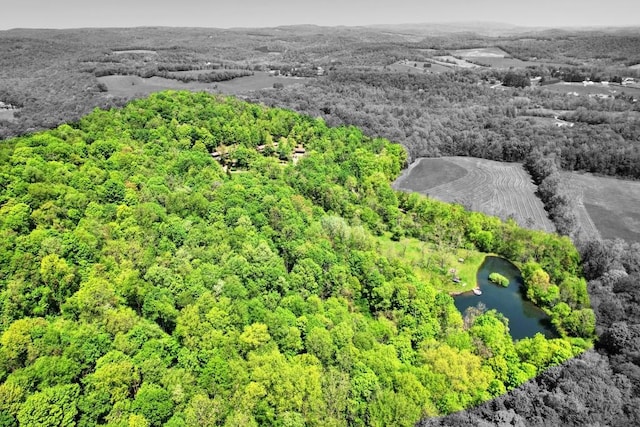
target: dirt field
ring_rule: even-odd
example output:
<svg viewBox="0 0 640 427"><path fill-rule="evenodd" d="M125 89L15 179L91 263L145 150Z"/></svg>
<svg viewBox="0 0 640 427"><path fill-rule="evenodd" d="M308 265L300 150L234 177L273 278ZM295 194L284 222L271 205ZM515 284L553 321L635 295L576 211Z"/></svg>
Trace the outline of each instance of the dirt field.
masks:
<svg viewBox="0 0 640 427"><path fill-rule="evenodd" d="M274 83L278 82L286 86L300 83L307 80L303 78L281 77L272 76L264 72L257 72L252 76L240 77L229 81L210 83L193 82L185 83L176 80L157 77L152 77L147 79L136 76L105 76L97 79L106 85L109 93L116 96L145 96L151 93L168 89L181 90L204 91L216 93L231 94L231 95L245 93L249 91L268 88L272 88Z"/></svg>
<svg viewBox="0 0 640 427"><path fill-rule="evenodd" d="M460 203L473 210L479 211L505 219L510 216L514 217L519 224L528 228L553 232L555 228L547 216L542 203L535 194L535 187L530 177L519 163L507 163L468 157L444 157L442 158L423 158L414 163L394 184L395 188L410 191L416 191L444 201Z"/></svg>
<svg viewBox="0 0 640 427"><path fill-rule="evenodd" d="M590 174L572 173L563 174L569 181L570 185L574 188L579 207L578 214L580 224L585 232L595 237L600 237L608 239L619 238L634 242L640 242L640 182L630 181L605 177L598 177Z"/></svg>

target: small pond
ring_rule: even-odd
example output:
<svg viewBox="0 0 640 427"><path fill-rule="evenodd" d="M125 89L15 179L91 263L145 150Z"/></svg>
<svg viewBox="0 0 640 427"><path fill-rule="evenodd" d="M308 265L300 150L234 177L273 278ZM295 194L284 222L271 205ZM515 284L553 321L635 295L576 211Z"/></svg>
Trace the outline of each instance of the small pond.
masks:
<svg viewBox="0 0 640 427"><path fill-rule="evenodd" d="M545 312L526 299L523 279L518 268L507 260L487 255L477 274L477 282L482 292L480 296L470 292L454 297L454 304L463 315L467 308L475 306L481 302L486 306L487 310L494 309L509 319L509 329L514 340L531 337L540 332L548 338L559 337ZM491 272L497 272L509 279L510 285L506 288L496 285L489 281L488 277Z"/></svg>

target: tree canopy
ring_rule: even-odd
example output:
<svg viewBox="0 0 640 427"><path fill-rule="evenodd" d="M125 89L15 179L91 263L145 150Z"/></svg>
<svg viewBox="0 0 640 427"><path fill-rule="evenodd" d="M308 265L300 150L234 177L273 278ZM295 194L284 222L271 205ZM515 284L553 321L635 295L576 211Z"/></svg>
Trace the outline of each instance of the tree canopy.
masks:
<svg viewBox="0 0 640 427"><path fill-rule="evenodd" d="M118 109L96 111L76 123L3 142L0 148L0 415L3 425L276 425L412 425L422 417L449 413L480 403L517 386L542 371L584 351L593 335L593 317L580 273L578 253L568 239L529 230L418 195L394 192L390 185L406 162L405 149L384 139L365 136L357 127L330 128L320 119L203 93L161 92ZM540 335L514 343L500 315L490 310L466 319L454 307L452 298L430 281L420 280L412 267L379 251L380 238L416 238L443 251L458 247L496 252L522 265L533 297L556 318L563 338L548 340Z"/></svg>

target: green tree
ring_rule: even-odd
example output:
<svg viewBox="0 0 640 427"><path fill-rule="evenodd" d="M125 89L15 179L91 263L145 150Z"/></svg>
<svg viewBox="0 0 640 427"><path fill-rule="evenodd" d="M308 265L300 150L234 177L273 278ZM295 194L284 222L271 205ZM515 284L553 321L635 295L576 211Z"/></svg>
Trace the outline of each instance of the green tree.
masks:
<svg viewBox="0 0 640 427"><path fill-rule="evenodd" d="M80 387L76 384L51 387L30 395L22 406L18 414L17 418L21 426L74 426L77 413L77 401L80 391Z"/></svg>
<svg viewBox="0 0 640 427"><path fill-rule="evenodd" d="M306 334L305 343L305 347L308 352L316 356L324 365L328 365L332 361L335 349L330 332L323 328L314 328Z"/></svg>
<svg viewBox="0 0 640 427"><path fill-rule="evenodd" d="M142 415L148 420L151 426L160 426L171 417L174 407L172 399L168 391L155 384L149 383L143 383L136 395L131 407L133 411Z"/></svg>

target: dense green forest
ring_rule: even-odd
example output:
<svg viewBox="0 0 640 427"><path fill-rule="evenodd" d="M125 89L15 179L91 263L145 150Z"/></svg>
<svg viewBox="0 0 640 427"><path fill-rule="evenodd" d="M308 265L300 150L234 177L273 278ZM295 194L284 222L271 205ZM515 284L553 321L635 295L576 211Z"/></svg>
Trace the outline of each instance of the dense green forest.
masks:
<svg viewBox="0 0 640 427"><path fill-rule="evenodd" d="M355 127L330 127L321 119L202 93L162 92L119 109L97 110L77 122L2 142L0 149L0 425L13 426L95 425L150 426L169 425L362 426L412 425L421 418L451 413L497 397L589 348L596 332L578 252L567 238L519 228L513 221L505 222L417 195L394 192L390 185L406 162L405 149L384 139L368 137ZM530 298L548 311L562 338L546 339L541 335L513 342L508 332L508 320L494 311L457 312L451 297L399 259L389 259L379 250L382 239L418 238L442 254L460 248L500 254L521 266ZM225 153L225 167L211 156L213 151ZM302 158L294 148L305 147Z"/></svg>

